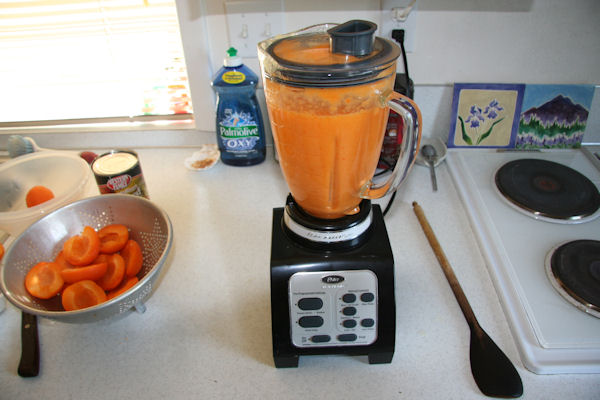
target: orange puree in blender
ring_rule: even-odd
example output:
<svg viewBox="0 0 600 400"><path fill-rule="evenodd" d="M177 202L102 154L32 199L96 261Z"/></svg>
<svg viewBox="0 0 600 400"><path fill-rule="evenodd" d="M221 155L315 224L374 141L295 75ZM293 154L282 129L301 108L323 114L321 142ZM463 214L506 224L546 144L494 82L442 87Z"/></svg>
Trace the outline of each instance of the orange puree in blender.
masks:
<svg viewBox="0 0 600 400"><path fill-rule="evenodd" d="M357 212L361 189L373 176L379 157L389 110L386 106L382 92L390 90L393 85L394 75L390 73L389 77L367 84L335 88L297 87L281 84L268 79L264 81L269 114L276 146L282 170L292 195L296 201L307 213L320 218L332 219Z"/></svg>
<svg viewBox="0 0 600 400"><path fill-rule="evenodd" d="M316 35L313 39L308 41L298 40L294 40L282 41L278 43L273 50L273 54L295 64L318 65L322 65L345 64L355 62L359 60L357 57L338 53L332 53L330 49L329 39L329 35Z"/></svg>

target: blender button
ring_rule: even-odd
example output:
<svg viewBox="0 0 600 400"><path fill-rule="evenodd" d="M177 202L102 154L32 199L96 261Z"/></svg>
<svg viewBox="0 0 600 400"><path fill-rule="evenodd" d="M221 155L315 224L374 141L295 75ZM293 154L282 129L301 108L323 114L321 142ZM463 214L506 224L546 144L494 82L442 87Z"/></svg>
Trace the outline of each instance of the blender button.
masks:
<svg viewBox="0 0 600 400"><path fill-rule="evenodd" d="M356 314L357 313L357 309L354 307L346 307L342 309L342 313L347 316L352 316Z"/></svg>
<svg viewBox="0 0 600 400"><path fill-rule="evenodd" d="M342 323L343 327L348 328L352 328L356 327L357 323L356 320L350 319L346 320L345 319Z"/></svg>
<svg viewBox="0 0 600 400"><path fill-rule="evenodd" d="M337 340L345 342L354 341L357 339L357 335L353 334L341 334L337 336Z"/></svg>
<svg viewBox="0 0 600 400"><path fill-rule="evenodd" d="M361 298L361 301L366 302L371 302L373 301L375 297L373 293L369 292L365 293L363 293L360 298Z"/></svg>
<svg viewBox="0 0 600 400"><path fill-rule="evenodd" d="M375 321L374 320L370 318L366 318L366 319L361 320L361 326L366 327L373 327L375 323Z"/></svg>
<svg viewBox="0 0 600 400"><path fill-rule="evenodd" d="M356 295L351 293L346 293L348 294L344 294L342 297L343 302L348 303L352 303L356 301Z"/></svg>
<svg viewBox="0 0 600 400"><path fill-rule="evenodd" d="M298 301L298 307L302 310L317 310L322 308L323 304L323 303L322 299L314 297L310 297L312 298L303 298Z"/></svg>
<svg viewBox="0 0 600 400"><path fill-rule="evenodd" d="M328 335L315 335L311 337L310 340L315 343L320 343L329 342L331 339L332 338Z"/></svg>
<svg viewBox="0 0 600 400"><path fill-rule="evenodd" d="M323 325L324 321L322 317L318 316L305 316L300 318L298 322L300 326L304 328L308 328L319 327Z"/></svg>

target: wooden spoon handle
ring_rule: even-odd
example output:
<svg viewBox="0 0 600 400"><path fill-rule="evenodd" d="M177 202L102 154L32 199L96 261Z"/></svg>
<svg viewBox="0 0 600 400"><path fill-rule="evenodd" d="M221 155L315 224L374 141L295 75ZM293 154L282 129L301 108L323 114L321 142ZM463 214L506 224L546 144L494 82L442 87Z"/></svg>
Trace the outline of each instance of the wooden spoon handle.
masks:
<svg viewBox="0 0 600 400"><path fill-rule="evenodd" d="M412 203L414 212L422 228L447 279L463 313L468 323L472 327L479 327L479 324L465 294L464 293L457 279L451 266L446 257L444 252L433 231L420 205L416 201Z"/></svg>

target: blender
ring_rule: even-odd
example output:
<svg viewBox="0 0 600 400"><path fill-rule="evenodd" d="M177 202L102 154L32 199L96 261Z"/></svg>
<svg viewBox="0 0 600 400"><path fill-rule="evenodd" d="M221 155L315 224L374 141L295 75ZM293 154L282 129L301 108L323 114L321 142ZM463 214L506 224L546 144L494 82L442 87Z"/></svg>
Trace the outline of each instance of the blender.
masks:
<svg viewBox="0 0 600 400"><path fill-rule="evenodd" d="M285 206L273 209L270 271L273 354L276 367L297 367L300 355L334 354L367 355L369 363L388 363L392 360L395 344L394 260L381 209L370 201L395 191L406 177L415 160L421 133L421 116L418 107L408 98L393 91L399 47L391 41L373 35L378 27L370 21L353 20L342 24L323 24L268 39L257 44L268 112L280 165L290 191ZM374 180L390 109L398 113L403 121L403 140L398 160L391 174L382 183Z"/></svg>

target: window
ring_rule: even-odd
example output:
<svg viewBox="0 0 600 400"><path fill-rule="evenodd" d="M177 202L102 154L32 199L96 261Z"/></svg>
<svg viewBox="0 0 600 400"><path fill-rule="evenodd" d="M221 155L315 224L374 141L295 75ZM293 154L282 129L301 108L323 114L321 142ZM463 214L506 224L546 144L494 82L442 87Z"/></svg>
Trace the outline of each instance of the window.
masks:
<svg viewBox="0 0 600 400"><path fill-rule="evenodd" d="M180 36L175 0L48 0L44 1L4 0L0 4L0 81L0 126L17 121L41 121L45 120L79 122L90 118L110 121L157 118L143 116L170 115L176 118L191 118L192 107Z"/></svg>

